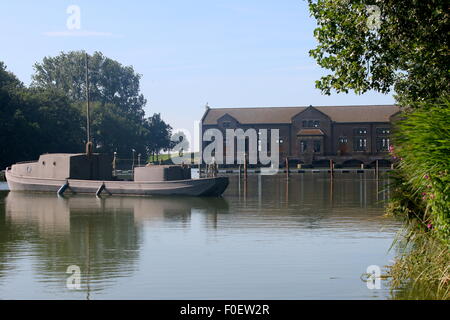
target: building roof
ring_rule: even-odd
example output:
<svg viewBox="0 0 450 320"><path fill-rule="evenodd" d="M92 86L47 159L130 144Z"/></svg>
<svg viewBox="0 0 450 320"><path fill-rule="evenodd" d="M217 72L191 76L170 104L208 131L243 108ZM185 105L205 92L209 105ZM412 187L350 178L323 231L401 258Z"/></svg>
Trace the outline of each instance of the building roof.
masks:
<svg viewBox="0 0 450 320"><path fill-rule="evenodd" d="M323 131L320 129L301 129L297 134L297 135L308 136L317 136L324 135Z"/></svg>
<svg viewBox="0 0 450 320"><path fill-rule="evenodd" d="M227 114L234 118L241 124L259 124L282 123L291 123L294 116L309 108L300 106L298 107L255 107L249 108L208 108L203 118L203 124L207 125L217 124L218 119ZM313 107L330 117L332 121L339 122L389 122L391 116L400 111L399 106L393 105L365 105L355 106L315 106Z"/></svg>

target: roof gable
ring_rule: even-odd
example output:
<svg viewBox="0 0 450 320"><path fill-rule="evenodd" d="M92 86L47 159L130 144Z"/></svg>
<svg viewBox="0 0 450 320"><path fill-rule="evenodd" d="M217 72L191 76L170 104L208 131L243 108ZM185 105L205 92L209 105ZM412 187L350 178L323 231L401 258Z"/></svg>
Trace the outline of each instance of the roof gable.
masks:
<svg viewBox="0 0 450 320"><path fill-rule="evenodd" d="M304 117L305 113L308 118L308 114L319 114L324 117L326 118L330 118L330 117L319 109L310 105L310 106L305 108L291 118L291 122L294 118L300 117Z"/></svg>

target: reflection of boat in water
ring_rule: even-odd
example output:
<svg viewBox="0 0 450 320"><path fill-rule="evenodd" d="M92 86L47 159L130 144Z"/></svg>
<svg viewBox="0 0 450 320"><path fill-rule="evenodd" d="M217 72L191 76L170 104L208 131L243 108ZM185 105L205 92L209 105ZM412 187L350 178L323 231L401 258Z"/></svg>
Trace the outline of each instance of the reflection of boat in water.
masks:
<svg viewBox="0 0 450 320"><path fill-rule="evenodd" d="M32 246L34 266L41 278L56 280L48 282L48 286L65 284L66 270L69 265L80 266L82 273L82 290L86 295L86 299L112 285L117 278L131 276L138 270L143 240L143 227L150 228L155 232L165 233L167 228L178 230L190 227L192 214L200 213L209 226L217 219L217 213L228 213L228 203L224 198L198 197L123 197L119 196L98 198L87 195L79 195L59 197L46 193L9 192L5 199L5 210L8 232L16 237L14 244L27 239L40 239ZM14 245L4 245L4 241L10 241L15 238L9 237L0 237L0 260L3 252L17 247ZM7 231L3 227L0 220L0 230ZM3 253L13 258L13 253ZM152 260L145 260L148 267ZM3 274L0 263L0 279ZM64 287L63 294L69 293ZM60 281L63 276L65 281Z"/></svg>
<svg viewBox="0 0 450 320"><path fill-rule="evenodd" d="M228 212L228 202L222 198L198 197L186 197L182 196L178 197L117 197L97 198L84 195L77 195L60 198L56 198L52 195L44 193L36 193L10 192L6 198L6 211L12 220L21 220L34 221L46 226L47 231L50 225L64 229L70 228L70 220L79 215L87 216L99 213L120 213L132 214L135 221L150 219L165 219L179 215L190 214L192 210L198 210L206 213L210 212L215 213L219 211L224 212Z"/></svg>

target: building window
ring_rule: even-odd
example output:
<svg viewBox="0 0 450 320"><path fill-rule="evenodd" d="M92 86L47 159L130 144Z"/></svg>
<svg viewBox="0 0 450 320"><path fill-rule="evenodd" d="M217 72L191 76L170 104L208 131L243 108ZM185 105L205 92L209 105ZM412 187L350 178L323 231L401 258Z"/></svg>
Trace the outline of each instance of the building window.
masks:
<svg viewBox="0 0 450 320"><path fill-rule="evenodd" d="M353 145L354 151L366 151L367 147L367 138L361 137L355 137L354 139L354 143Z"/></svg>
<svg viewBox="0 0 450 320"><path fill-rule="evenodd" d="M316 128L320 127L320 121L316 120L306 120L302 121L302 123L303 128L304 127L311 128Z"/></svg>
<svg viewBox="0 0 450 320"><path fill-rule="evenodd" d="M300 149L302 153L306 152L307 150L307 141L303 140L301 141L300 142Z"/></svg>
<svg viewBox="0 0 450 320"><path fill-rule="evenodd" d="M377 152L381 152L388 151L389 149L390 143L390 139L385 137L377 137L376 142L377 148Z"/></svg>
<svg viewBox="0 0 450 320"><path fill-rule="evenodd" d="M314 152L315 152L319 153L321 150L321 142L319 141L314 141Z"/></svg>
<svg viewBox="0 0 450 320"><path fill-rule="evenodd" d="M354 131L354 135L363 135L367 134L367 128L355 128Z"/></svg>
<svg viewBox="0 0 450 320"><path fill-rule="evenodd" d="M377 135L385 135L390 134L390 129L388 128L377 128L376 131Z"/></svg>
<svg viewBox="0 0 450 320"><path fill-rule="evenodd" d="M230 128L231 124L232 123L228 121L224 121L222 124L223 127L226 128Z"/></svg>
<svg viewBox="0 0 450 320"><path fill-rule="evenodd" d="M339 137L339 144L347 144L348 142L348 141L347 137Z"/></svg>

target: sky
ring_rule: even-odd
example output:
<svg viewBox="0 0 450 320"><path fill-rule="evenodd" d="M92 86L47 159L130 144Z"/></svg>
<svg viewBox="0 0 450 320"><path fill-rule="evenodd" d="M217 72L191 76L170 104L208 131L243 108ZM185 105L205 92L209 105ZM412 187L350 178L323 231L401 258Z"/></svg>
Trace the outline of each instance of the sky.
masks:
<svg viewBox="0 0 450 320"><path fill-rule="evenodd" d="M26 84L30 84L34 63L41 61L45 56L56 56L62 51L85 50L90 54L97 50L125 65L132 65L137 73L142 75L141 90L148 101L145 111L148 116L156 112L176 130L185 129L190 131L194 130L194 122L200 120L205 110L206 102L211 107L239 107L329 105L380 104L394 104L393 96L370 92L363 95L343 94L322 95L313 83L328 72L319 67L307 52L318 44L313 36L315 21L309 14L306 0L269 1L265 0L166 0L162 1L50 0L0 0L0 60ZM77 5L80 11L80 29L69 29L66 21L72 22L73 12L66 13L70 5Z"/></svg>

